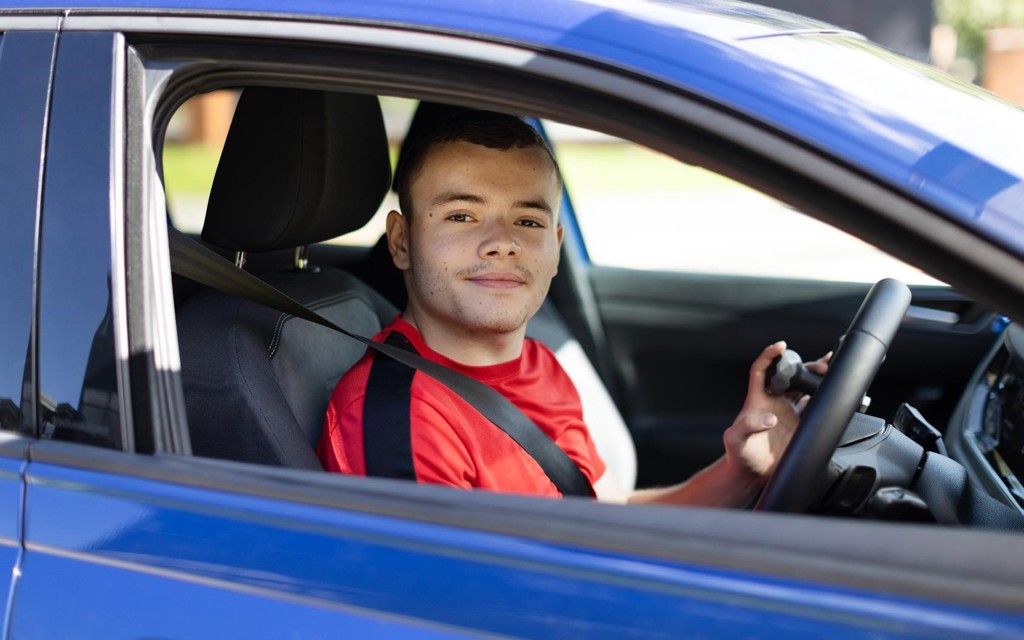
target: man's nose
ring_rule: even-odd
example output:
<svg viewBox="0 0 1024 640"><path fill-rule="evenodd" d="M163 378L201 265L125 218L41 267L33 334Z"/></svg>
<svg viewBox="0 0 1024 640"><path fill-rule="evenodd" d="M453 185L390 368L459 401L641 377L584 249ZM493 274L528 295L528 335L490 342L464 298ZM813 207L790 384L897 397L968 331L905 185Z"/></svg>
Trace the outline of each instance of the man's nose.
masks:
<svg viewBox="0 0 1024 640"><path fill-rule="evenodd" d="M492 224L487 229L488 233L481 247L481 254L488 257L504 257L518 255L521 251L521 247L514 237L513 231L509 225L505 224Z"/></svg>

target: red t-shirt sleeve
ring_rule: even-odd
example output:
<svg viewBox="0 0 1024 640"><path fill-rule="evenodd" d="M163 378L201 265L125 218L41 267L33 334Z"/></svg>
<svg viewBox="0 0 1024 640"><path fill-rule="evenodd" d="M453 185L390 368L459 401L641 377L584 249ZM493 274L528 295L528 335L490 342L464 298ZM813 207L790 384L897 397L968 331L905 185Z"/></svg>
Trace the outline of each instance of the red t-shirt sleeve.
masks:
<svg viewBox="0 0 1024 640"><path fill-rule="evenodd" d="M596 445L584 423L580 422L572 424L566 428L558 439L557 444L577 465L593 486L606 470L606 466L596 449Z"/></svg>
<svg viewBox="0 0 1024 640"><path fill-rule="evenodd" d="M332 393L325 416L324 426L317 448L317 454L321 463L327 471L349 474L365 475L366 471L363 449L363 403L365 396L365 389L371 362L369 354L364 356L339 382Z"/></svg>
<svg viewBox="0 0 1024 640"><path fill-rule="evenodd" d="M357 401L352 401L342 404L332 399L327 409L324 428L317 449L317 454L326 471L340 473L365 475L365 462L362 456L362 440L361 421L361 412L355 412L352 406ZM348 455L352 452L358 452L359 458Z"/></svg>

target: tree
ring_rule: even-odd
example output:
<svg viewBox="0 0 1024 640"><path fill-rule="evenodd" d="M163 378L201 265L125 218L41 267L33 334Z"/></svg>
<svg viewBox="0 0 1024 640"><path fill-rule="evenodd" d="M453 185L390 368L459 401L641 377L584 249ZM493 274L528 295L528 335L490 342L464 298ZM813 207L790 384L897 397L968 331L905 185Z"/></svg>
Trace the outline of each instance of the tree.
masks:
<svg viewBox="0 0 1024 640"><path fill-rule="evenodd" d="M970 59L979 68L983 65L985 48L984 37L985 30L998 27L1024 27L1024 0L936 0L935 8L938 22L952 26L957 35L959 57Z"/></svg>

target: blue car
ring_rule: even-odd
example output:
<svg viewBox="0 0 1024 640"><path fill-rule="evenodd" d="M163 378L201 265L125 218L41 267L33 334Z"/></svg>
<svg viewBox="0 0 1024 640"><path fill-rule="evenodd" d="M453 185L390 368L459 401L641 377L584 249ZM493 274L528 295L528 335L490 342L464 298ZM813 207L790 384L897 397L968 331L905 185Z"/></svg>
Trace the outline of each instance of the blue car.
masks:
<svg viewBox="0 0 1024 640"><path fill-rule="evenodd" d="M755 5L727 1L235 0L0 0L0 581L4 638L668 637L779 638L1024 638L1024 332L1012 320L1024 317L1024 116L1018 107L835 27ZM737 510L607 505L582 498L546 499L325 473L315 454L331 389L365 349L361 342L302 317L308 308L356 335L372 336L402 308L404 292L374 225L392 204L390 175L409 131L465 107L521 115L547 136L566 176L560 271L530 333L553 348L579 389L597 447L619 479L633 488L679 482L722 454L722 433L744 400L747 368L764 346L781 338L809 358L840 347L776 473L755 506Z"/></svg>

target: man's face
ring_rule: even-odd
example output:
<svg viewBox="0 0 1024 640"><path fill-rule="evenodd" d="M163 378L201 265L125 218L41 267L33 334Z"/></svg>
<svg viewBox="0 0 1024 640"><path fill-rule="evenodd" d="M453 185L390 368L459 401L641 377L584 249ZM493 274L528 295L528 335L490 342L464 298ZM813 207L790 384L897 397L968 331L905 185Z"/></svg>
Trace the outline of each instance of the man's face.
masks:
<svg viewBox="0 0 1024 640"><path fill-rule="evenodd" d="M389 238L395 263L406 274L410 313L422 331L428 325L455 334L510 333L521 329L542 303L557 269L562 233L557 217L562 191L554 166L544 149L537 148L498 150L466 142L439 144L429 150L409 189L414 208L411 219L396 216L397 233L389 226Z"/></svg>

